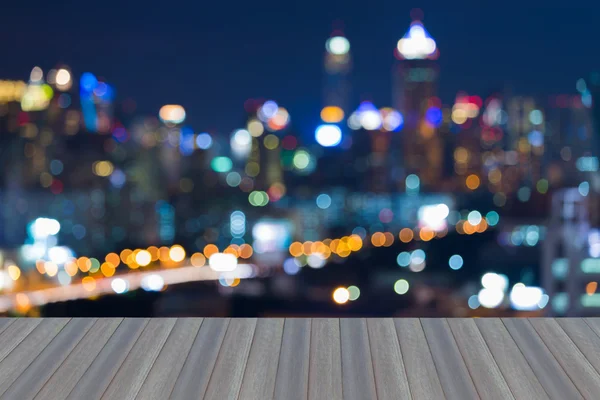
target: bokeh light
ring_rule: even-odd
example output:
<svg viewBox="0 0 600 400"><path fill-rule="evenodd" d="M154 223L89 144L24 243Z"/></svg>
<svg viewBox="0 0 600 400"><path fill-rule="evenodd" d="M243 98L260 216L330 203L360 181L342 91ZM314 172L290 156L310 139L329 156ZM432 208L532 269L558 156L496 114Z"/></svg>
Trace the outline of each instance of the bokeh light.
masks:
<svg viewBox="0 0 600 400"><path fill-rule="evenodd" d="M400 279L395 282L394 286L394 290L397 294L402 295L406 294L408 292L410 284L404 279Z"/></svg>
<svg viewBox="0 0 600 400"><path fill-rule="evenodd" d="M348 302L350 298L350 294L347 288L340 287L336 289L335 289L332 295L334 301L338 304L344 304Z"/></svg>
<svg viewBox="0 0 600 400"><path fill-rule="evenodd" d="M317 127L315 132L315 136L317 143L324 147L333 147L339 145L342 139L342 134L341 130L338 126L330 124L324 124Z"/></svg>
<svg viewBox="0 0 600 400"><path fill-rule="evenodd" d="M341 36L335 36L330 38L326 41L326 50L330 53L336 55L340 55L347 54L350 49L350 43L345 37Z"/></svg>
<svg viewBox="0 0 600 400"><path fill-rule="evenodd" d="M452 255L449 259L449 265L451 269L456 270L457 270L462 268L464 263L463 259L460 255L454 254L456 255Z"/></svg>

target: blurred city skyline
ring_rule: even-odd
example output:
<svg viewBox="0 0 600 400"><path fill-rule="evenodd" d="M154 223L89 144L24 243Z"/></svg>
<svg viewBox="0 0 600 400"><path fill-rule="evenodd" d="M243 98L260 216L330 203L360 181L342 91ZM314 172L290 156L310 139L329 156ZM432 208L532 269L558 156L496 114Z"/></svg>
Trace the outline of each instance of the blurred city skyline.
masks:
<svg viewBox="0 0 600 400"><path fill-rule="evenodd" d="M76 3L59 6L34 0L5 8L0 33L10 46L0 66L0 77L26 80L23 72L36 65L49 69L60 63L68 64L76 74L91 71L114 84L121 98L130 98L136 102L140 114L155 114L164 103L183 104L188 111L188 121L195 129L219 131L227 134L238 125L239 110L247 98L273 98L286 105L298 119L300 130L311 132L317 122L323 82L322 68L323 40L339 27L351 43L353 58L351 101L354 106L367 99L382 107L391 105L393 49L410 22L411 7L388 3L367 5L361 2L303 2L302 6L290 4L274 7L267 4L237 2L222 4L192 5L130 2L122 4L108 2L99 7ZM546 5L538 8L529 5L501 8L496 2L460 7L434 0L423 6L424 22L436 40L440 51L439 95L444 103L451 103L459 90L486 96L493 92L509 90L516 94L539 96L575 93L575 82L600 66L600 53L593 51L600 28L595 22L600 16L600 6L591 4L571 7Z"/></svg>
<svg viewBox="0 0 600 400"><path fill-rule="evenodd" d="M349 314L354 315L592 315L600 310L600 165L600 56L595 51L597 7L498 10L489 4L462 10L441 5L423 10L330 3L315 12L309 5L272 8L239 4L181 7L171 3L155 10L147 4L55 7L30 3L32 14L15 8L0 32L8 32L10 56L0 66L0 313L60 315L199 315Z"/></svg>

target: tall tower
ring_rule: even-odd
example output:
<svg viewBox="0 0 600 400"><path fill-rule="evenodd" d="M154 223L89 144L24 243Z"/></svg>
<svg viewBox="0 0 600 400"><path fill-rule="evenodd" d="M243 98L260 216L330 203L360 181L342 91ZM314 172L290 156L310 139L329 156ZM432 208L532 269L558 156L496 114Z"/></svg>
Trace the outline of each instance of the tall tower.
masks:
<svg viewBox="0 0 600 400"><path fill-rule="evenodd" d="M324 64L325 77L324 81L323 106L321 117L324 123L330 123L337 124L341 122L348 113L348 108L350 88L349 75L352 66L351 62L350 43L340 30L334 30L325 44L325 57Z"/></svg>
<svg viewBox="0 0 600 400"><path fill-rule="evenodd" d="M591 99L590 99L594 124L593 127L593 131L592 154L597 157L600 157L600 72L595 72L591 74L589 95Z"/></svg>
<svg viewBox="0 0 600 400"><path fill-rule="evenodd" d="M394 69L394 97L395 107L404 115L404 129L400 139L402 150L400 159L405 169L405 175L413 173L418 175L423 185L431 187L439 183L442 169L442 144L437 129L442 121L441 105L436 96L439 69L436 60L439 54L436 43L427 31L417 15L413 14L413 20L408 31L398 42L395 55L399 61Z"/></svg>

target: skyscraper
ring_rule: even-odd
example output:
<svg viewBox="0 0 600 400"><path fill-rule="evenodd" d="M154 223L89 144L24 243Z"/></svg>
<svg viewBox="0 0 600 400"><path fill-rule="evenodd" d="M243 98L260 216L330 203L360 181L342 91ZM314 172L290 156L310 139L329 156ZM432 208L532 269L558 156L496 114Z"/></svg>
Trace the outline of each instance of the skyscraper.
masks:
<svg viewBox="0 0 600 400"><path fill-rule="evenodd" d="M394 69L394 99L395 107L404 115L404 127L399 145L403 148L399 162L403 164L406 174L416 173L424 186L434 186L439 183L442 169L442 144L436 128L442 123L441 105L436 95L439 70L436 61L439 54L435 41L428 33L421 21L415 19L411 24L409 30L398 42L395 52L396 57L399 61Z"/></svg>
<svg viewBox="0 0 600 400"><path fill-rule="evenodd" d="M340 123L348 113L350 84L349 81L349 74L351 70L351 62L350 43L340 30L334 30L324 46L326 50L324 64L325 75L323 99L324 107L321 113L322 120L326 123Z"/></svg>
<svg viewBox="0 0 600 400"><path fill-rule="evenodd" d="M596 72L591 74L590 83L590 88L588 93L591 95L591 103L594 124L593 129L593 152L594 156L599 157L600 155L600 72Z"/></svg>

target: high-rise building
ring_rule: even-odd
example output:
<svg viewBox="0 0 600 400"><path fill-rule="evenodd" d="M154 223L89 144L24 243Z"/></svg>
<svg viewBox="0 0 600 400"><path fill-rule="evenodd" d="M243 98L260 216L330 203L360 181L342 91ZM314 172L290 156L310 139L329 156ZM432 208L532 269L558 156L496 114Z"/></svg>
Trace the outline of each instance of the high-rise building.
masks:
<svg viewBox="0 0 600 400"><path fill-rule="evenodd" d="M548 111L546 119L546 132L545 157L548 161L548 177L551 183L560 185L571 184L578 181L581 177L581 172L587 168L581 169L576 166L586 160L591 160L594 150L593 116L589 109L582 100L582 96L567 94L549 97Z"/></svg>
<svg viewBox="0 0 600 400"><path fill-rule="evenodd" d="M544 156L548 134L546 120L546 114L538 101L532 97L514 96L507 100L507 121L506 133L508 137L508 148L515 151L519 178L525 186L535 186L536 182L546 175L544 168Z"/></svg>
<svg viewBox="0 0 600 400"><path fill-rule="evenodd" d="M335 30L327 40L325 46L326 49L324 62L325 78L324 82L323 105L324 107L321 113L322 120L326 123L340 123L348 113L350 88L349 76L352 66L350 48L350 43L340 30Z"/></svg>
<svg viewBox="0 0 600 400"><path fill-rule="evenodd" d="M595 211L598 207L597 198L587 194L583 195L578 188L568 188L557 191L552 197L552 210L548 224L547 234L544 244L542 256L542 280L543 288L550 297L551 306L549 313L556 316L591 315L597 315L600 304L600 294L596 293L596 277L600 269L600 230L598 230L598 218Z"/></svg>
<svg viewBox="0 0 600 400"><path fill-rule="evenodd" d="M592 73L589 82L589 89L587 93L589 96L589 100L592 111L594 124L593 127L593 152L595 157L600 157L600 72Z"/></svg>
<svg viewBox="0 0 600 400"><path fill-rule="evenodd" d="M401 142L402 151L398 161L403 165L405 174L417 174L425 187L432 187L437 185L441 177L442 167L442 144L436 128L442 123L441 104L436 96L439 71L436 61L439 54L435 41L427 31L421 21L413 20L408 31L398 42L395 52L396 57L399 61L394 69L394 86L393 91L395 106L404 116L404 127Z"/></svg>
<svg viewBox="0 0 600 400"><path fill-rule="evenodd" d="M315 128L315 140L320 147L314 148L318 155L320 168L317 174L322 183L330 185L344 185L349 183L352 168L348 167L355 161L349 149L355 145L356 134L349 135L347 122L350 112L350 84L349 75L351 71L352 63L350 48L350 43L340 29L333 31L325 43L323 90L322 108L320 114L321 124Z"/></svg>
<svg viewBox="0 0 600 400"><path fill-rule="evenodd" d="M234 158L245 162L244 173L252 183L251 185L254 190L266 191L269 195L270 200L276 201L284 195L285 191L282 161L282 134L289 124L290 116L287 110L271 100L263 101L253 101L247 103L246 109L247 113L246 129L238 129L231 135L231 148Z"/></svg>

